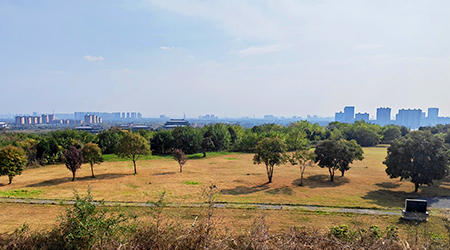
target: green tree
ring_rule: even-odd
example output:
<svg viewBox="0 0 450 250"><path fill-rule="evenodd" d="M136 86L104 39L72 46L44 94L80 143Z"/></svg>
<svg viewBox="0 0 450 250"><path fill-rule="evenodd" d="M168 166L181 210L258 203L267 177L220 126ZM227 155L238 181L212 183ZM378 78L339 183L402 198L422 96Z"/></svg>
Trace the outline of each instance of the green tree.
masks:
<svg viewBox="0 0 450 250"><path fill-rule="evenodd" d="M410 179L415 185L415 191L416 193L421 185L431 185L434 180L439 180L447 176L449 172L449 158L447 145L439 138L427 131L413 131L405 137L399 138L392 143L387 150L387 156L383 164L387 165L386 172L391 178Z"/></svg>
<svg viewBox="0 0 450 250"><path fill-rule="evenodd" d="M211 138L212 137L204 137L202 142L201 145L203 156L204 157L206 157L206 152L209 152L214 149L214 144Z"/></svg>
<svg viewBox="0 0 450 250"><path fill-rule="evenodd" d="M83 162L83 158L82 154L80 150L73 146L70 147L70 148L65 151L63 156L64 162L67 168L72 172L73 176L72 181L76 180L75 179L75 174L78 169L80 169Z"/></svg>
<svg viewBox="0 0 450 250"><path fill-rule="evenodd" d="M150 146L148 142L145 138L138 134L134 133L125 133L121 139L119 145L117 149L117 155L121 158L127 158L133 160L134 170L134 174L137 174L136 165L136 160L143 155L147 155L151 153Z"/></svg>
<svg viewBox="0 0 450 250"><path fill-rule="evenodd" d="M203 138L201 130L190 127L176 127L171 131L174 139L174 148L178 148L182 150L187 154L191 154L196 153L201 151L201 143Z"/></svg>
<svg viewBox="0 0 450 250"><path fill-rule="evenodd" d="M302 149L292 152L288 159L291 164L294 165L299 165L301 177L300 182L300 186L303 186L303 177L307 166L311 166L314 162L316 157L315 153L311 151L307 148L303 149Z"/></svg>
<svg viewBox="0 0 450 250"><path fill-rule="evenodd" d="M161 130L157 132L156 132L150 142L151 142L151 149L154 154L167 154L171 152L171 151L175 146L175 142L170 130Z"/></svg>
<svg viewBox="0 0 450 250"><path fill-rule="evenodd" d="M364 159L363 154L364 153L360 145L354 140L349 141L345 140L340 140L338 141L341 151L340 158L339 169L341 172L341 176L344 176L345 172L346 171L350 169L349 165L355 160L360 160L360 161Z"/></svg>
<svg viewBox="0 0 450 250"><path fill-rule="evenodd" d="M112 127L111 129L105 130L101 132L97 135L98 146L102 149L102 153L105 154L112 154L116 152L116 148L118 144L119 145L121 137L123 136L124 132L117 127Z"/></svg>
<svg viewBox="0 0 450 250"><path fill-rule="evenodd" d="M24 168L27 163L27 157L25 153L22 148L17 147L9 145L1 148L0 151L0 176L7 175L9 179L9 184L11 184L14 176L21 174Z"/></svg>
<svg viewBox="0 0 450 250"><path fill-rule="evenodd" d="M184 152L180 149L174 149L173 152L173 157L178 163L180 167L180 174L182 171L183 166L186 164L188 158L186 156Z"/></svg>
<svg viewBox="0 0 450 250"><path fill-rule="evenodd" d="M254 164L259 164L264 163L266 167L266 171L268 179L268 183L272 182L274 167L276 165L281 165L287 160L285 159L286 145L281 138L264 138L258 142L258 144L256 147L256 153L253 159Z"/></svg>
<svg viewBox="0 0 450 250"><path fill-rule="evenodd" d="M355 160L363 160L363 152L361 147L354 140L350 141L344 140L342 139L337 141L326 140L319 144L317 146L315 150L316 157L315 162L318 162L318 165L323 168L328 168L330 176L330 179L333 183L336 170L340 170L343 177L345 172L349 169L349 165Z"/></svg>
<svg viewBox="0 0 450 250"><path fill-rule="evenodd" d="M93 168L94 164L99 164L104 161L103 160L101 150L96 143L88 143L83 146L82 151L82 155L85 163L89 163L91 167L92 178L94 178L95 177Z"/></svg>
<svg viewBox="0 0 450 250"><path fill-rule="evenodd" d="M382 128L383 132L383 140L382 138L383 143L390 143L396 139L400 138L402 136L402 132L401 131L400 126L392 125L387 125Z"/></svg>

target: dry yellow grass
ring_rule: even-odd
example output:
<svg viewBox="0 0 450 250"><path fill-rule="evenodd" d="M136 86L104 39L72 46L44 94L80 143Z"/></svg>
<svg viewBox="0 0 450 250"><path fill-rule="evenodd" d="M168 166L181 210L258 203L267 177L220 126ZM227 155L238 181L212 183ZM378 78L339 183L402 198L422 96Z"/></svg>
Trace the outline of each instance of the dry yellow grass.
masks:
<svg viewBox="0 0 450 250"><path fill-rule="evenodd" d="M102 199L110 201L153 201L158 192L167 191L167 202L180 203L188 203L203 202L202 190L212 182L221 190L216 196L216 200L222 202L302 204L332 206L380 208L399 208L403 206L405 197L440 196L450 196L450 180L441 181L430 187L421 187L418 195L411 192L415 189L410 181L391 180L385 173L385 167L382 162L386 154L386 147L380 146L371 148L364 148L365 159L352 165L344 177L337 176L334 183L329 181L328 170L316 167L306 169L304 186L299 186L299 171L297 167L289 165L275 167L273 183L268 184L264 166L252 164L252 154L233 154L189 161L183 169L183 173L179 173L177 164L174 160L164 159L137 162L138 175L133 175L132 165L131 161L121 162L108 162L95 166L96 178L91 178L89 165L85 165L78 171L76 180L72 183L70 171L63 165L53 165L24 171L22 175L15 177L11 185L7 185L7 177L0 177L0 194L5 197L5 191L22 189L29 191L32 197L42 198L73 199L73 188L84 192L90 185L94 199Z"/></svg>
<svg viewBox="0 0 450 250"><path fill-rule="evenodd" d="M300 210L266 210L244 209L224 209L214 208L212 220L215 224L215 228L221 232L240 233L247 233L252 229L252 225L257 217L264 216L265 220L272 232L282 232L294 227L326 233L331 227L341 225L347 225L355 230L359 229L363 229L367 230L371 225L376 225L382 230L391 225L396 225L399 229L401 237L405 238L415 229L413 224L402 221L399 216L379 215L371 215L306 211ZM0 233L11 233L22 225L27 224L31 230L51 230L55 225L59 214L64 213L66 206L54 205L0 203ZM206 212L206 208L174 208L168 207L163 210L162 224L175 222L188 229L195 219L198 215L198 222L205 218ZM137 221L145 223L155 223L154 219L151 215L151 208L145 207L122 207L118 208L110 208L114 212L123 212L137 215ZM445 235L445 224L441 218L442 217L432 216L427 224L421 225L421 230L425 229L429 232L435 232L436 235L441 234Z"/></svg>

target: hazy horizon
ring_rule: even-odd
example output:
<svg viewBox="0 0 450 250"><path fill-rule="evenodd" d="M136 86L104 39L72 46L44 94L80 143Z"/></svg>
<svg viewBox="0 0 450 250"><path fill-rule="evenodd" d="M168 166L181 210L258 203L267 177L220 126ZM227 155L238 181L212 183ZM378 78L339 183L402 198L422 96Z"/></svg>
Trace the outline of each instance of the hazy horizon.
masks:
<svg viewBox="0 0 450 250"><path fill-rule="evenodd" d="M196 117L200 115L213 114L220 117L261 117L267 114L286 117L314 115L331 117L346 106L355 106L355 112L368 112L373 118L378 107L391 107L393 116L402 108L419 108L426 112L429 107L439 107L441 116L450 116L450 100L446 97L450 90L450 53L448 49L450 16L446 13L450 6L450 2L441 0L424 2L416 0L384 1L331 0L311 1L278 0L250 1L226 0L209 1L193 0L156 0L6 1L0 1L0 82L2 89L0 101L0 114L51 113L72 113L78 111L96 111L100 112L131 111L141 112L145 117L156 117L162 114L172 117Z"/></svg>

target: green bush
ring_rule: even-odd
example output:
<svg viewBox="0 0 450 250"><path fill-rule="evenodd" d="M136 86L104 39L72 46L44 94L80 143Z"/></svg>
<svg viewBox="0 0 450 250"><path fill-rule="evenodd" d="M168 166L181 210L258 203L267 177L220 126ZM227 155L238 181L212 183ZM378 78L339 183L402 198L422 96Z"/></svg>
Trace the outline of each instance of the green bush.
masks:
<svg viewBox="0 0 450 250"><path fill-rule="evenodd" d="M96 208L103 205L103 201L97 202L94 201L89 189L86 197L80 197L78 193L74 190L75 202L71 207L67 208L66 213L60 216L59 221L59 229L64 242L65 248L70 249L85 249L103 245L103 243L112 239L117 240L116 236L119 231L123 231L127 229L125 223L129 218L122 213L116 214L106 211L108 210Z"/></svg>

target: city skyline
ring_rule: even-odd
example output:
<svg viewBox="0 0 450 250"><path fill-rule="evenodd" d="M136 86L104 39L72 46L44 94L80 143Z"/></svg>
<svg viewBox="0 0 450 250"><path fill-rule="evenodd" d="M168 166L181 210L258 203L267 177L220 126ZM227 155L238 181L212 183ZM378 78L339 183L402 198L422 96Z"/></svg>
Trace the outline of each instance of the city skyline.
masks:
<svg viewBox="0 0 450 250"><path fill-rule="evenodd" d="M189 115L183 114L176 116L172 116L160 113L159 115L152 116L148 116L140 112L132 111L134 112L126 111L105 112L95 111L78 111L65 113L45 112L36 112L12 114L13 113L4 114L0 114L0 116L26 116L57 115L63 116L63 119L68 119L83 120L85 115L99 115L108 116L107 120L112 120L144 118L195 118L203 119L208 118L214 119L233 118L253 118L257 119L280 118L285 118L289 119L291 118L314 119L314 117L319 118L336 118L337 115L342 115L341 119L336 119L345 122L351 122L357 120L378 120L378 116L383 115L385 120L396 120L396 117L401 110L421 110L424 116L428 116L428 114L432 109L433 115L446 118L450 116L442 115L441 109L439 107L415 108L402 108L397 110L397 113L395 113L396 110L387 106L377 107L374 113L361 111L355 106L348 105L343 107L343 111L337 111L332 114L325 116L320 116L316 114L309 114L305 116L295 115L287 115L285 116L277 114L266 114L259 116L252 115L246 116L228 116L225 114L222 116L215 113L203 113L196 115ZM345 117L344 116L346 110L349 110L354 115ZM380 114L379 112L385 110L389 110L388 114ZM365 119L357 119L358 116Z"/></svg>
<svg viewBox="0 0 450 250"><path fill-rule="evenodd" d="M263 117L266 113L281 116L332 116L338 107L349 105L357 107L356 112L375 114L376 107L388 106L395 110L404 108L439 107L442 116L450 116L449 83L450 52L447 48L450 41L450 35L447 31L450 18L446 11L450 6L450 2L438 0L433 4L416 0L382 1L331 0L317 1L264 0L260 1L139 0L59 1L43 0L39 1L0 1L0 83L3 91L0 100L0 113L67 113L79 110L100 110L106 112L121 110L137 110L147 117L156 117L162 114L173 117L181 117L185 114L191 117L208 114L231 117Z"/></svg>

